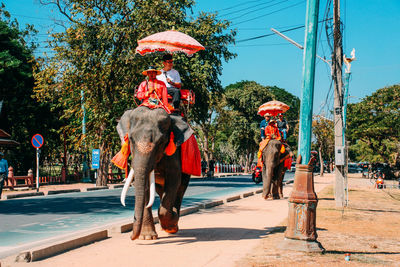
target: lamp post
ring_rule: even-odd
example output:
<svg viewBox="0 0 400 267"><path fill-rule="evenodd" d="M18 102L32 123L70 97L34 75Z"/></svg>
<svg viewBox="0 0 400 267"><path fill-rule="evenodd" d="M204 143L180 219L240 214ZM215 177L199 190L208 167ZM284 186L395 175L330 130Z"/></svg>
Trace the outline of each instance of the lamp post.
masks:
<svg viewBox="0 0 400 267"><path fill-rule="evenodd" d="M313 170L313 166L310 153L311 147L312 123L312 117L314 85L317 33L318 23L318 18L319 0L307 0L305 39L305 46L303 60L303 83L301 95L301 99L300 118L298 156L293 189L289 199L288 225L285 233L285 237L283 241L279 246L284 249L312 252L321 252L325 250L317 240L316 225L316 210L318 199L314 191Z"/></svg>
<svg viewBox="0 0 400 267"><path fill-rule="evenodd" d="M84 151L83 154L83 159L82 178L82 182L91 182L89 174L88 176L89 168L87 161L87 152L85 138L86 140L86 114L84 102L85 102L84 96L84 92L85 91L81 90L81 106L83 114L82 123L83 146Z"/></svg>

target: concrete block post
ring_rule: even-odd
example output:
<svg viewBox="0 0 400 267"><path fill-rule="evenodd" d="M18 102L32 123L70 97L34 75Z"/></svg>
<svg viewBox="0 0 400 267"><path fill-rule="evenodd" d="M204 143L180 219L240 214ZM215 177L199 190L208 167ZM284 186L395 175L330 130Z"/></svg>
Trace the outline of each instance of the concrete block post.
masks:
<svg viewBox="0 0 400 267"><path fill-rule="evenodd" d="M16 182L14 178L13 168L11 165L8 169L8 179L7 183L10 187L12 191L14 189L14 185L16 185Z"/></svg>

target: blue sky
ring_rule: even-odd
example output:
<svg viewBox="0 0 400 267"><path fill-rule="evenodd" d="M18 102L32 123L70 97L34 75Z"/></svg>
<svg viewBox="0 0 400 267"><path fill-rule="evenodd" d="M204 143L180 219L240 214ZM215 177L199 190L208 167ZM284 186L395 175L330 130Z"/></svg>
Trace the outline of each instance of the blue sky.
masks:
<svg viewBox="0 0 400 267"><path fill-rule="evenodd" d="M242 40L271 33L270 28L284 30L305 24L306 0L198 0L194 12L194 17L200 11L213 12L218 11L219 18L232 20L233 28L238 28L237 44L229 47L238 57L224 64L221 79L223 86L243 80L253 80L263 85L274 85L283 88L297 96L301 96L303 51L279 37L275 35L250 41L240 42ZM350 82L350 103L358 102L362 98L385 86L400 83L400 0L341 0L341 14L344 25L344 52L347 56L355 47L357 60L352 63L352 78ZM39 42L42 47L48 31L60 31L61 28L53 24L51 18L66 20L49 6L41 6L38 0L0 0L6 5L6 9L23 25L27 23L34 24L39 31ZM330 89L330 67L322 61L317 59L315 88L314 93L314 114L326 113L333 107L333 89ZM325 24L320 23L317 54L330 60L330 52L325 31ZM304 28L284 33L291 38L302 45L304 41ZM323 20L328 0L320 0L320 11L319 20ZM328 15L332 18L332 7ZM38 51L45 51L44 47Z"/></svg>

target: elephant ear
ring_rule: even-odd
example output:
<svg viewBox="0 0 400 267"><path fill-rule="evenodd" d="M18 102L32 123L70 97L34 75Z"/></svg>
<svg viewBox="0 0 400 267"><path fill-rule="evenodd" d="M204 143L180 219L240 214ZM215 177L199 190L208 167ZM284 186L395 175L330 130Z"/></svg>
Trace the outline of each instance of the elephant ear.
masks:
<svg viewBox="0 0 400 267"><path fill-rule="evenodd" d="M122 145L124 142L124 138L125 136L129 131L131 120L130 122L131 116L132 111L133 113L133 109L129 109L131 110L126 110L120 119L117 125L117 131L121 140Z"/></svg>
<svg viewBox="0 0 400 267"><path fill-rule="evenodd" d="M177 114L170 114L170 116L172 123L172 129L174 136L174 141L177 147L178 146L179 146L190 138L194 132L190 127L188 123L186 122L184 118Z"/></svg>

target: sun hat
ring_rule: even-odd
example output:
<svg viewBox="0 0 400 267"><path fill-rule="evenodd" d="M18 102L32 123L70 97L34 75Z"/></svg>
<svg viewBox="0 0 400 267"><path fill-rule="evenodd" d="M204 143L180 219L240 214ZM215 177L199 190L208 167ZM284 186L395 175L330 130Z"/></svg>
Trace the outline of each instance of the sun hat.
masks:
<svg viewBox="0 0 400 267"><path fill-rule="evenodd" d="M148 75L148 72L153 71L157 72L157 75L160 75L162 73L159 69L158 71L154 66L149 66L148 69L142 72L143 75Z"/></svg>

